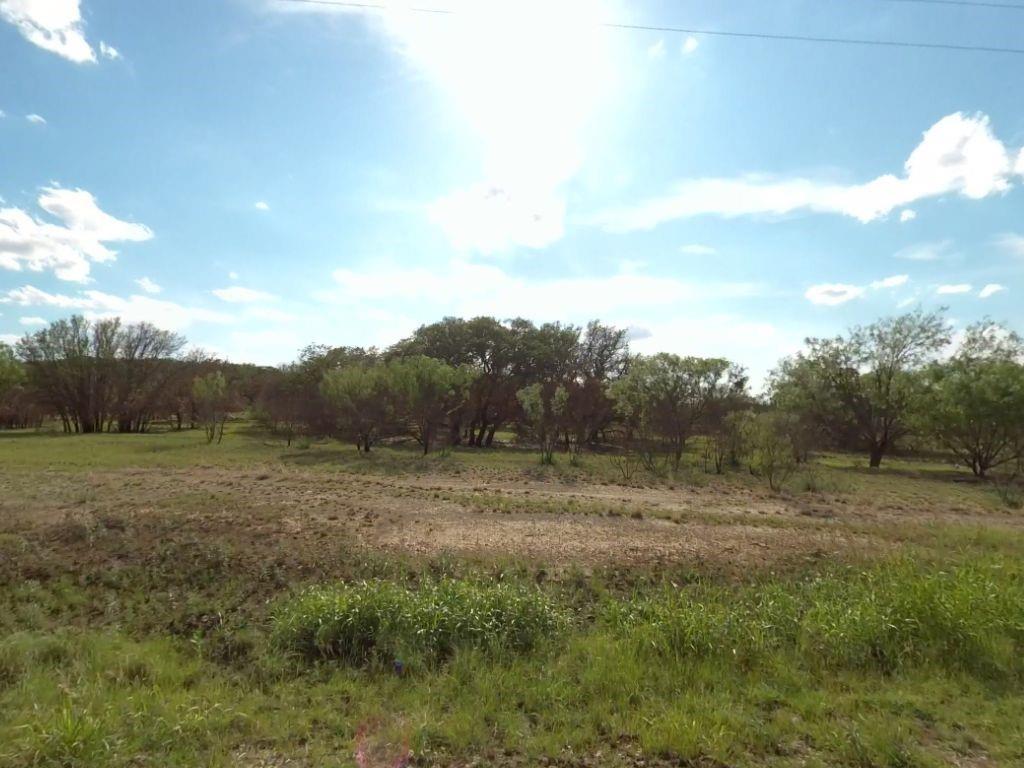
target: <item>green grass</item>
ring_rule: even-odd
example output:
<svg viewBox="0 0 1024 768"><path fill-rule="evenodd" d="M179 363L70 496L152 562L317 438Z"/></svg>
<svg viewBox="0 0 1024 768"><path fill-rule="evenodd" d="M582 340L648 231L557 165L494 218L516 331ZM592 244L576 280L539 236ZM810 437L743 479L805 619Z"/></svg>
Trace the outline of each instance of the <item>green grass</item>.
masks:
<svg viewBox="0 0 1024 768"><path fill-rule="evenodd" d="M339 659L353 664L436 663L449 659L458 649L473 648L496 654L526 652L555 637L565 622L564 615L542 592L519 585L477 583L464 580L427 581L410 588L383 581L328 587L312 587L285 601L274 611L272 641L277 647L307 659Z"/></svg>
<svg viewBox="0 0 1024 768"><path fill-rule="evenodd" d="M864 572L837 571L810 581L776 582L733 588L704 584L673 590L667 586L628 598L600 595L582 603L525 585L420 579L406 586L384 582L316 589L283 599L253 631L241 658L223 653L223 638L213 635L186 641L131 639L116 630L63 629L55 633L14 632L0 643L0 766L135 766L141 755L159 756L160 765L237 765L237 755L256 752L309 760L311 765L351 765L354 746L369 739L396 758L407 748L426 762L460 762L482 755L499 764L506 755L529 762L580 755L611 764L642 753L651 764L926 766L955 765L981 756L1007 766L1024 759L1022 674L1021 575L1016 565L993 561L943 573L899 560ZM410 649L419 660L396 674L389 661ZM359 625L338 634L338 621Z"/></svg>

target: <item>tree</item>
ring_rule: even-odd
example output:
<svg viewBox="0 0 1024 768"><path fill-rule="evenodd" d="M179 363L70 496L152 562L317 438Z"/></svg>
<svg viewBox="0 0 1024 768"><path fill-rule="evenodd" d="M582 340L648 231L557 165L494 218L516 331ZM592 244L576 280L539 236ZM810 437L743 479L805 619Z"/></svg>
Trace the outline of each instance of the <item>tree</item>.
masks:
<svg viewBox="0 0 1024 768"><path fill-rule="evenodd" d="M25 373L22 365L15 357L13 349L5 343L0 342L0 402L15 388L25 382Z"/></svg>
<svg viewBox="0 0 1024 768"><path fill-rule="evenodd" d="M264 378L254 409L257 420L273 432L284 436L289 447L295 437L302 429L305 424L307 400L306 382L304 373L296 364L282 367Z"/></svg>
<svg viewBox="0 0 1024 768"><path fill-rule="evenodd" d="M116 358L113 388L118 432L143 432L147 430L161 399L175 372L175 358L185 344L184 337L158 328L148 323L140 323L119 328L116 339Z"/></svg>
<svg viewBox="0 0 1024 768"><path fill-rule="evenodd" d="M715 403L745 389L746 379L741 369L722 358L681 357L666 353L634 359L627 373L611 384L609 391L618 412L640 437L644 450L649 451L658 441L667 452L674 470L679 468L686 443Z"/></svg>
<svg viewBox="0 0 1024 768"><path fill-rule="evenodd" d="M144 431L166 401L166 394L172 386L178 355L185 343L184 338L146 323L123 325L118 318L90 321L80 316L73 316L67 320L58 320L42 330L24 337L18 343L16 351L25 364L29 383L49 412L59 416L66 431L90 433L117 428L123 432Z"/></svg>
<svg viewBox="0 0 1024 768"><path fill-rule="evenodd" d="M544 384L537 382L517 391L517 398L522 408L525 424L540 447L542 464L553 464L553 450L558 442L559 433L568 405L568 393L564 386L551 383Z"/></svg>
<svg viewBox="0 0 1024 768"><path fill-rule="evenodd" d="M32 410L27 400L25 387L26 377L24 367L16 357L12 348L4 343L0 342L0 428L17 428L27 426L32 419Z"/></svg>
<svg viewBox="0 0 1024 768"><path fill-rule="evenodd" d="M354 363L325 374L321 384L321 392L335 415L335 423L342 434L354 441L358 451L370 451L389 415L391 406L391 399L384 367L381 363Z"/></svg>
<svg viewBox="0 0 1024 768"><path fill-rule="evenodd" d="M884 319L865 327L854 327L847 335L828 339L810 338L806 340L807 350L782 362L772 375L770 384L773 403L790 413L808 415L839 442L851 440L868 450L870 466L878 467L886 453L910 431L913 409L920 404L923 390L921 372L950 341L950 331L940 312L926 313L920 310L900 316Z"/></svg>
<svg viewBox="0 0 1024 768"><path fill-rule="evenodd" d="M438 360L420 355L390 361L385 368L385 390L393 406L396 418L421 445L425 455L429 452L439 430L465 403L469 388L475 377L475 372L468 366L455 367Z"/></svg>
<svg viewBox="0 0 1024 768"><path fill-rule="evenodd" d="M219 445L223 437L224 427L227 419L230 400L227 381L221 370L195 378L193 385L193 394L198 420L203 426L208 445L216 440Z"/></svg>
<svg viewBox="0 0 1024 768"><path fill-rule="evenodd" d="M791 417L785 413L773 412L763 412L743 420L745 450L747 454L751 473L766 479L772 491L779 491L797 467L794 448L790 438L790 430L787 423Z"/></svg>
<svg viewBox="0 0 1024 768"><path fill-rule="evenodd" d="M924 432L932 436L968 466L976 477L985 477L990 470L1005 465L1013 466L1021 459L1024 448L1024 361L1024 342L1015 334L988 321L969 327L959 351L948 361L934 363L927 371L923 406L920 410L919 423Z"/></svg>

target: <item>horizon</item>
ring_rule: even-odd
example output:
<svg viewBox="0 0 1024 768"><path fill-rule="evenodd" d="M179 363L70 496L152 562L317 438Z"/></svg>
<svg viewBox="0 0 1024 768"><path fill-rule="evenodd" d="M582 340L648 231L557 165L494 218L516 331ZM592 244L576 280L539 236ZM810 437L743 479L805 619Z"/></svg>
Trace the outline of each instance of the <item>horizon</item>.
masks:
<svg viewBox="0 0 1024 768"><path fill-rule="evenodd" d="M899 3L736 3L727 8L648 3L487 4L434 3L450 13L425 14L267 0L123 8L110 0L0 1L0 96L0 340L11 341L68 313L155 323L232 362L287 364L308 343L386 347L444 316L488 316L581 324L592 318L631 330L633 351L724 356L749 369L755 387L779 359L800 349L804 336L826 336L919 306L928 311L944 305L957 329L986 317L1022 329L1024 109L1013 93L1015 53L864 47L606 27L607 23L1015 48L1023 44L1014 9Z"/></svg>

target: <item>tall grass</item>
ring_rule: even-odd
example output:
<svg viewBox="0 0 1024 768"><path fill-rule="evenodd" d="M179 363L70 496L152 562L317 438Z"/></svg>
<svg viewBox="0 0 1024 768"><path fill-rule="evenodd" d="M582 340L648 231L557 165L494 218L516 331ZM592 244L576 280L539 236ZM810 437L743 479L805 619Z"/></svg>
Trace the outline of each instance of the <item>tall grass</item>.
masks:
<svg viewBox="0 0 1024 768"><path fill-rule="evenodd" d="M521 585L479 583L466 580L443 579L409 587L383 581L312 588L282 603L274 614L272 640L279 648L312 659L321 658L336 659L352 664L410 662L432 663L444 660L460 648L477 648L492 652L520 652L532 649L557 632L565 621L565 614L541 591Z"/></svg>
<svg viewBox="0 0 1024 768"><path fill-rule="evenodd" d="M723 656L751 664L777 652L792 652L811 668L874 670L889 673L916 665L929 664L986 675L1021 674L1024 670L1024 585L1020 573L997 562L961 567L947 571L926 569L910 561L897 561L856 573L834 574L792 584L774 584L737 590L704 586L681 592L664 592L632 601L608 603L601 621L615 633L629 637L640 648L658 655L701 658Z"/></svg>

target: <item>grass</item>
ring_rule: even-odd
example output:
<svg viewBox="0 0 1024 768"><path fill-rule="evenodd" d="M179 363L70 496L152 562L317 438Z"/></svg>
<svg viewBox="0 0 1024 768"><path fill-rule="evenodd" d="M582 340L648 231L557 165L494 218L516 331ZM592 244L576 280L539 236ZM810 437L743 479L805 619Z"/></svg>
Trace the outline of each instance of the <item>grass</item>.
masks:
<svg viewBox="0 0 1024 768"><path fill-rule="evenodd" d="M354 664L399 665L403 670L409 662L437 663L450 659L457 650L469 648L496 654L529 651L555 636L564 623L564 614L540 591L519 585L476 583L464 580L427 581L410 588L384 581L310 588L282 603L274 613L272 640L277 647L308 659L338 659Z"/></svg>
<svg viewBox="0 0 1024 768"><path fill-rule="evenodd" d="M694 453L681 474L623 486L601 456L542 468L529 450L456 451L424 458L398 445L360 458L350 446L317 442L300 449L236 424L221 446L207 446L197 433L66 436L0 433L0 720L0 766L352 766L399 764L411 756L416 765L693 766L703 768L759 766L938 767L1024 764L1024 536L1017 513L961 471L931 461L893 460L877 472L858 465L859 457L825 456L779 496L743 472L705 476ZM852 551L725 573L702 561L597 564L435 554L413 555L370 549L358 536L364 513L387 515L391 504L430 524L435 509L466 511L468 520L573 516L605 525L653 526L696 521L746 530L772 525L797 538L835 529L877 544L868 558ZM327 537L328 520L357 507L359 524ZM208 469L217 486L189 485L180 479ZM300 531L291 524L308 516L326 528ZM687 500L689 512L658 505L675 498ZM287 479L286 492L259 496Z"/></svg>

